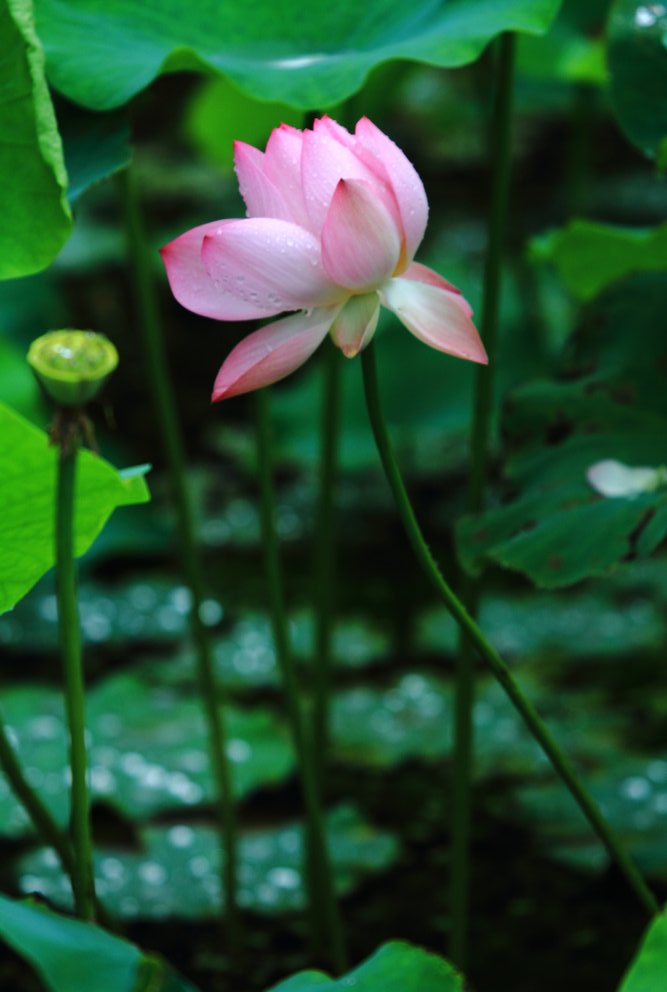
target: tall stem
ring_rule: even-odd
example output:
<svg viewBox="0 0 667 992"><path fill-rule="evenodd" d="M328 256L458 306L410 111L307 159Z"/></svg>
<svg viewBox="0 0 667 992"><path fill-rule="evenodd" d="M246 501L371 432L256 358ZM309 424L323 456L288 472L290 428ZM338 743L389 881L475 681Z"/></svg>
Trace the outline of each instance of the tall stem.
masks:
<svg viewBox="0 0 667 992"><path fill-rule="evenodd" d="M74 554L74 527L75 483L78 443L78 439L70 443L63 443L59 450L57 469L56 515L55 522L56 578L60 646L64 673L66 711L69 730L69 744L71 779L71 828L74 853L73 877L74 897L77 914L84 920L93 920L95 916L95 899L87 772L87 759L85 735L85 696L76 584L76 568Z"/></svg>
<svg viewBox="0 0 667 992"><path fill-rule="evenodd" d="M467 511L473 513L481 510L485 489L496 364L498 319L511 168L511 133L515 37L511 34L503 34L497 43L489 151L489 158L493 165L491 199L488 222L488 240L484 278L481 333L489 359L489 366L478 366L476 371L473 422L471 436L472 460L467 497ZM450 957L463 970L467 962L470 874L470 834L472 799L474 676L474 652L470 638L461 636L457 659L452 797L451 919ZM466 579L462 592L469 614L476 616L479 597L479 585Z"/></svg>
<svg viewBox="0 0 667 992"><path fill-rule="evenodd" d="M205 580L195 530L192 507L186 472L186 463L174 392L170 378L161 326L156 288L152 274L148 244L134 175L130 167L120 177L133 285L138 319L145 355L146 375L166 457L176 512L180 554L184 577L191 593L190 630L195 650L197 683L208 731L209 751L216 787L216 814L220 831L223 869L222 876L230 949L236 954L240 933L237 899L237 829L230 763L227 753L223 706L219 705L222 691L215 678L210 637L202 619L202 606L205 596Z"/></svg>
<svg viewBox="0 0 667 992"><path fill-rule="evenodd" d="M341 923L335 893L316 773L316 764L302 708L296 669L289 639L277 534L275 524L275 503L272 474L271 435L268 391L261 390L254 395L256 422L262 530L268 596L276 655L281 672L290 726L298 759L302 793L306 816L306 875L309 889L312 932L317 951L329 958L335 970L344 971L345 957Z"/></svg>
<svg viewBox="0 0 667 992"><path fill-rule="evenodd" d="M477 367L472 435L472 463L468 491L468 506L477 508L482 503L486 482L489 440L496 369L497 334L502 272L502 262L506 232L511 166L511 131L515 37L511 34L503 34L498 42L495 89L491 123L490 155L493 166L491 200L488 223L488 241L484 277L484 288L481 333L489 359L489 365Z"/></svg>
<svg viewBox="0 0 667 992"><path fill-rule="evenodd" d="M402 522L415 555L424 572L455 621L489 667L583 813L639 900L650 916L658 912L658 904L632 861L548 729L511 674L505 663L444 578L423 537L399 470L381 411L373 343L362 354L362 361L367 408L380 458Z"/></svg>
<svg viewBox="0 0 667 992"><path fill-rule="evenodd" d="M317 591L317 603L315 649L315 674L313 710L313 737L317 781L321 796L324 790L329 736L329 718L332 672L332 634L335 606L335 482L340 420L341 358L336 349L330 345L324 349L324 383L321 424L321 447L319 481L319 496L315 529L315 568Z"/></svg>

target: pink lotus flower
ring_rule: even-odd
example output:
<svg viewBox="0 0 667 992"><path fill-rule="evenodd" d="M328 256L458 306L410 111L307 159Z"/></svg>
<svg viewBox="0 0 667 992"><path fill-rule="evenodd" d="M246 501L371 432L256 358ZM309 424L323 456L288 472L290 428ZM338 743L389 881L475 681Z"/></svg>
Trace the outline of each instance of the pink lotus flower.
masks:
<svg viewBox="0 0 667 992"><path fill-rule="evenodd" d="M250 334L233 349L218 372L213 391L214 402L277 382L302 365L329 334L347 357L356 356L371 340L376 328L381 304L390 309L415 336L433 348L474 362L487 363L486 353L471 319L471 308L456 288L430 269L412 260L427 228L428 206L424 187L414 167L396 145L365 117L357 123L354 135L326 116L304 132L283 124L272 132L265 153L240 141L235 144L235 166L248 218L216 221L193 228L160 250L174 297L190 311L219 320L231 321L264 318L288 311L297 311Z"/></svg>

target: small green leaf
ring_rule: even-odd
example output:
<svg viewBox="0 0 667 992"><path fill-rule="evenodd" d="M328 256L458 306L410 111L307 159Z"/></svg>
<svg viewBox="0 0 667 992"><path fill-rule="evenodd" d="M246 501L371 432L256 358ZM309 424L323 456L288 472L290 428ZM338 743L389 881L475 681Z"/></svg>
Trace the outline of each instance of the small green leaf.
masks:
<svg viewBox="0 0 667 992"><path fill-rule="evenodd" d="M332 979L318 972L304 972L289 978L273 988L270 992L309 992L327 987L332 992L343 992L351 987L357 992L463 992L463 979L447 961L423 950L403 942L392 942L384 945L369 958L355 969L339 979Z"/></svg>
<svg viewBox="0 0 667 992"><path fill-rule="evenodd" d="M667 9L663 4L647 3L642 0L616 0L611 9L608 32L608 58L611 77L611 90L612 104L621 127L630 140L647 155L654 158L658 156L667 132L667 103L664 98L667 87L667 49L664 42L667 25Z"/></svg>
<svg viewBox="0 0 667 992"><path fill-rule="evenodd" d="M54 505L57 451L49 445L47 435L4 405L0 404L0 586L0 613L12 608L54 563ZM107 462L87 451L82 451L79 458L76 490L75 549L77 556L82 555L96 538L112 511L119 506L145 502L150 498L144 478L140 476L125 479Z"/></svg>
<svg viewBox="0 0 667 992"><path fill-rule="evenodd" d="M157 957L142 954L136 946L93 925L57 915L44 907L18 902L0 895L0 937L36 969L50 992L82 992L88 990L99 992L159 992L167 988L172 992L198 992L194 987L182 979Z"/></svg>
<svg viewBox="0 0 667 992"><path fill-rule="evenodd" d="M31 0L0 0L0 172L3 178L0 188L0 279L11 279L31 274L48 266L68 237L71 229L71 216L66 196L67 181L60 138L44 73L44 55L35 31Z"/></svg>
<svg viewBox="0 0 667 992"><path fill-rule="evenodd" d="M582 300L591 300L612 282L637 272L667 270L667 223L653 229L637 230L577 219L570 222L565 228L553 232L533 242L531 249L535 261L548 261L555 265L569 290Z"/></svg>
<svg viewBox="0 0 667 992"><path fill-rule="evenodd" d="M667 972L667 911L663 910L661 914L651 921L643 937L638 951L619 987L617 992L656 992L663 986Z"/></svg>
<svg viewBox="0 0 667 992"><path fill-rule="evenodd" d="M432 0L420 0L407 6L402 0L369 0L360 7L357 0L311 4L305 17L302 0L255 0L250 17L246 4L203 0L186 8L179 0L145 0L140 5L129 0L82 0L68 5L64 16L61 0L36 0L38 28L46 49L49 78L55 87L75 102L94 109L109 109L126 103L163 71L214 70L228 76L243 92L261 101L280 101L302 109L330 107L355 93L375 66L392 59L410 59L440 66L459 66L475 60L494 35L506 30L545 32L558 9L560 0L454 0L434 7Z"/></svg>

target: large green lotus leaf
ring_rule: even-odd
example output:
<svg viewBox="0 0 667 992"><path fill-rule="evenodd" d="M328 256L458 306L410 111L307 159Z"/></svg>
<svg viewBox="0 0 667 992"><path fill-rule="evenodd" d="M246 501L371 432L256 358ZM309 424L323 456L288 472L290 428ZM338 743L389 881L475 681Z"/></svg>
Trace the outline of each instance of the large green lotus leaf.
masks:
<svg viewBox="0 0 667 992"><path fill-rule="evenodd" d="M292 976L273 988L270 992L309 992L326 988L331 992L341 992L353 986L357 992L463 992L463 979L446 960L403 942L396 941L385 944L359 966L339 979L333 979L319 972L309 971Z"/></svg>
<svg viewBox="0 0 667 992"><path fill-rule="evenodd" d="M667 50L665 46L665 37L667 30L667 9L664 4L646 3L642 0L616 0L611 9L608 32L608 55L611 78L612 105L622 129L634 144L646 154L658 159L659 165L664 168L667 163L667 104L663 96L667 88Z"/></svg>
<svg viewBox="0 0 667 992"><path fill-rule="evenodd" d="M122 917L200 919L218 916L222 899L220 877L220 835L210 826L178 823L145 828L140 834L141 852L98 848L95 860L97 890L109 911ZM276 914L302 909L305 903L301 872L303 857L302 827L296 824L243 833L239 847L239 903L245 908L264 913ZM334 809L327 817L328 838L338 894L344 895L356 889L366 876L382 872L395 862L399 846L392 835L378 830L365 822L354 808L346 806ZM39 891L61 905L71 905L69 886L50 850L42 849L26 856L20 863L20 886L26 892Z"/></svg>
<svg viewBox="0 0 667 992"><path fill-rule="evenodd" d="M0 279L16 278L36 272L50 264L71 232L71 216L66 197L67 182L61 143L44 73L44 55L34 28L32 4L29 0L0 0L0 172L3 178L0 188Z"/></svg>
<svg viewBox="0 0 667 992"><path fill-rule="evenodd" d="M57 915L45 907L17 901L0 896L0 938L31 964L41 977L50 992L81 992L85 989L97 992L168 992L196 992L195 987L184 981L159 959L145 955L134 945L108 933L94 925Z"/></svg>
<svg viewBox="0 0 667 992"><path fill-rule="evenodd" d="M640 230L625 228L583 220L573 220L565 227L533 242L532 251L534 259L554 263L568 289L581 300L591 300L611 283L636 272L667 270L667 223L653 229Z"/></svg>
<svg viewBox="0 0 667 992"><path fill-rule="evenodd" d="M615 752L607 758L605 765L593 772L587 771L584 777L586 786L602 809L607 819L643 871L667 879L667 848L664 842L667 825L667 753L646 756ZM578 807L561 784L544 781L521 788L517 795L523 823L536 823L547 849L554 857L592 871L600 870L608 864L608 856Z"/></svg>
<svg viewBox="0 0 667 992"><path fill-rule="evenodd" d="M571 343L561 367L561 380L532 383L516 391L507 406L504 422L506 438L516 454L505 459L506 475L512 498L498 508L460 521L456 532L464 566L475 573L489 561L526 573L539 587L567 586L589 576L604 574L626 560L649 555L667 534L667 491L663 488L616 498L599 496L588 482L586 470L603 459L614 459L632 467L663 465L665 458L663 439L667 430L664 405L667 344L661 329L661 316L667 303L667 278L647 273L608 291L587 309L580 332Z"/></svg>
<svg viewBox="0 0 667 992"><path fill-rule="evenodd" d="M49 443L47 435L0 402L0 613L12 608L54 563L54 509L57 451ZM82 555L93 542L116 507L124 505L146 502L150 496L143 475L146 469L119 472L107 462L88 451L82 451L79 458L76 483L75 534L75 554Z"/></svg>
<svg viewBox="0 0 667 992"><path fill-rule="evenodd" d="M617 992L656 992L664 982L667 971L667 911L663 910L648 926L636 955L623 978Z"/></svg>
<svg viewBox="0 0 667 992"><path fill-rule="evenodd" d="M195 807L213 800L215 789L210 770L206 730L199 700L174 688L151 687L135 675L119 675L103 681L90 691L87 701L87 725L90 738L89 754L92 797L113 805L129 818L139 819L170 808ZM61 824L67 821L69 802L67 786L67 741L61 693L43 686L16 686L3 692L2 711L28 779ZM293 751L284 726L273 713L265 708L243 710L227 707L225 712L228 735L227 745L236 797L242 798L261 787L279 784L295 770ZM0 832L18 836L31 828L26 815L12 794L8 784L3 778L0 782Z"/></svg>
<svg viewBox="0 0 667 992"><path fill-rule="evenodd" d="M301 0L257 0L251 9L241 0L221 4L213 0L197 0L186 7L178 0L147 0L140 4L127 0L36 0L38 28L46 49L49 77L54 86L74 101L95 109L110 109L128 101L163 71L213 69L226 75L246 93L261 100L280 101L303 109L328 107L354 94L374 66L395 58L411 59L441 66L458 66L473 61L495 35L507 29L540 33L547 29L559 6L559 0L420 0L408 6L401 0L371 0L361 6L354 0L343 0L335 5L319 0L309 5L306 16Z"/></svg>

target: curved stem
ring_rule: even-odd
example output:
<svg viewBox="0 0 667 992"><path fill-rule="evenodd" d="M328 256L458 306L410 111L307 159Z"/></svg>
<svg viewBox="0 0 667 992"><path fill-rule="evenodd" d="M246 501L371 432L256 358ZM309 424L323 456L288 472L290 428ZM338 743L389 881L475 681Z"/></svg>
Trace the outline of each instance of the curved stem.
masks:
<svg viewBox="0 0 667 992"><path fill-rule="evenodd" d="M299 764L299 771L307 824L306 873L309 890L313 938L318 952L329 958L337 971L344 971L345 957L341 924L335 892L316 773L316 765L302 709L297 674L289 639L277 534L275 524L275 501L273 489L269 400L266 390L260 390L254 396L257 435L262 531L268 596L276 654L282 677L290 726Z"/></svg>
<svg viewBox="0 0 667 992"><path fill-rule="evenodd" d="M426 575L456 622L489 667L578 805L586 818L648 913L652 915L659 911L658 904L634 864L581 781L578 775L542 720L513 677L505 663L445 580L423 537L398 467L381 411L373 346L371 343L362 354L362 361L367 408L377 447L399 514L416 557Z"/></svg>
<svg viewBox="0 0 667 992"><path fill-rule="evenodd" d="M70 876L73 892L75 888L75 869L74 860L68 841L37 793L27 780L8 736L4 720L0 715L0 766L7 779L14 794L24 807L42 840L55 850L64 870Z"/></svg>
<svg viewBox="0 0 667 992"><path fill-rule="evenodd" d="M130 167L119 179L123 202L134 292L139 326L146 358L146 374L168 467L176 513L180 555L184 578L191 592L190 630L195 650L197 683L208 731L209 753L216 786L216 814L219 826L222 852L222 876L230 951L237 954L240 935L240 926L237 901L237 829L230 763L226 748L226 731L221 687L216 683L209 632L202 621L202 606L205 596L205 584L200 554L198 548L186 471L186 460L174 393L170 379L148 246L135 179Z"/></svg>
<svg viewBox="0 0 667 992"><path fill-rule="evenodd" d="M69 730L69 743L71 778L71 829L74 852L73 881L76 912L83 920L93 920L95 916L95 900L87 773L87 757L85 735L85 696L76 587L76 568L74 554L74 527L75 483L78 443L78 438L70 443L64 443L58 452L55 537L56 553L56 591L58 607L59 635L64 674L66 711Z"/></svg>
<svg viewBox="0 0 667 992"><path fill-rule="evenodd" d="M69 841L37 793L27 780L8 735L6 724L0 714L0 767L5 775L15 796L25 809L41 839L56 852L63 869L70 879L73 893L75 886L75 863ZM96 918L106 929L117 930L117 924L111 918L101 902L96 897L95 902Z"/></svg>
<svg viewBox="0 0 667 992"><path fill-rule="evenodd" d="M316 765L316 777L321 796L324 790L329 734L329 717L332 670L332 634L335 606L335 481L340 422L341 358L336 349L327 342L324 358L324 384L321 427L322 441L319 480L319 496L315 529L315 570L317 590L317 605L315 643L315 670L313 713L313 742Z"/></svg>
<svg viewBox="0 0 667 992"><path fill-rule="evenodd" d="M481 325L481 334L489 359L489 365L476 367L473 422L471 436L472 462L466 504L467 512L475 513L482 507L486 482L496 364L498 319L511 168L511 133L515 36L507 32L497 42L493 103L491 111L490 160L493 164ZM457 657L452 795L451 920L450 955L455 964L463 970L467 964L470 858L470 830L472 814L472 778L474 735L473 715L474 703L474 650L469 638L462 636ZM464 583L462 598L472 616L476 616L479 598L479 583L468 579Z"/></svg>

